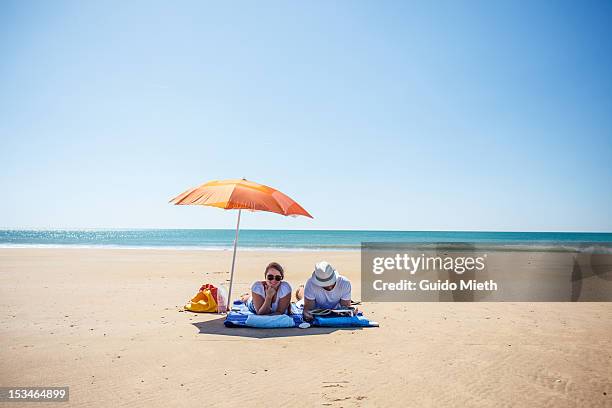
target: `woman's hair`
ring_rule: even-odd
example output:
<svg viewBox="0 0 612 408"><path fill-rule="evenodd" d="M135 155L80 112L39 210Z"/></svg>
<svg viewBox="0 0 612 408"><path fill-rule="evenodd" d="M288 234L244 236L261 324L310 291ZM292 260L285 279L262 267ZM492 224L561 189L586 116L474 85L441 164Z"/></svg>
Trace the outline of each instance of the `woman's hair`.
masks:
<svg viewBox="0 0 612 408"><path fill-rule="evenodd" d="M266 266L264 273L264 277L266 276L269 269L274 269L280 273L282 278L284 279L284 271L282 267L279 263L275 262L272 262Z"/></svg>

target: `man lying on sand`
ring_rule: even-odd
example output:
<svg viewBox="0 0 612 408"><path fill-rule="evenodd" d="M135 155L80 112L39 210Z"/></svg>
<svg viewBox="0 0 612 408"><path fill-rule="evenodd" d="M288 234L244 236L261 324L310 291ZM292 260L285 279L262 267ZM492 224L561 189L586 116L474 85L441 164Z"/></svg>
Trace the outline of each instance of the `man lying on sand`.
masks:
<svg viewBox="0 0 612 408"><path fill-rule="evenodd" d="M299 305L303 300L303 319L306 321L313 321L313 316L311 311L315 309L335 309L351 306L351 284L349 279L339 274L329 263L323 261L316 264L312 275L306 283L305 287L300 287L296 292L296 297Z"/></svg>

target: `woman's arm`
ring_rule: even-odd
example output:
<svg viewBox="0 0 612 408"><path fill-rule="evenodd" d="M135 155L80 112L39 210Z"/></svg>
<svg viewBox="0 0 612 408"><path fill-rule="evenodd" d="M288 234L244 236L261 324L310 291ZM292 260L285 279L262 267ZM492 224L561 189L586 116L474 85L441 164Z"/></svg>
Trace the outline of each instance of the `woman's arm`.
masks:
<svg viewBox="0 0 612 408"><path fill-rule="evenodd" d="M278 303L277 310L277 311L271 314L276 315L285 314L290 304L291 296L291 292L285 296L281 298L280 299Z"/></svg>
<svg viewBox="0 0 612 408"><path fill-rule="evenodd" d="M258 315L265 315L271 313L271 305L275 295L276 295L277 291L274 287L268 286L267 289L264 284L265 297L258 294L253 291L252 296L253 294L253 304Z"/></svg>
<svg viewBox="0 0 612 408"><path fill-rule="evenodd" d="M253 305L258 315L262 315L269 314L271 310L271 298L267 296L265 298L258 294L252 292L252 299Z"/></svg>

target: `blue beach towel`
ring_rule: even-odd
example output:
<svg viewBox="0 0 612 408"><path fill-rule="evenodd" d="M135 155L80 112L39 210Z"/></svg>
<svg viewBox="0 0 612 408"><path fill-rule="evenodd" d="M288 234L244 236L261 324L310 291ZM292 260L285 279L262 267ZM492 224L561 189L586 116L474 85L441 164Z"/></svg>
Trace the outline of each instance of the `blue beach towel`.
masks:
<svg viewBox="0 0 612 408"><path fill-rule="evenodd" d="M236 300L233 305L231 310L227 315L224 324L227 327L257 327L262 328L285 327L292 327L287 324L288 320L284 319L280 321L281 326L274 326L274 322L279 323L277 316L259 316L254 313L240 300ZM293 319L293 328L296 327L303 322L301 314L293 314L284 316ZM250 318L250 324L246 321ZM277 318L271 320L268 318Z"/></svg>
<svg viewBox="0 0 612 408"><path fill-rule="evenodd" d="M288 315L258 315L252 314L247 316L245 323L245 325L249 327L264 328L280 328L295 327L295 323L293 319Z"/></svg>
<svg viewBox="0 0 612 408"><path fill-rule="evenodd" d="M224 322L225 327L263 328L298 327L303 321L301 312L297 313L296 307L292 307L292 315L259 316L255 314L240 300L236 300L233 305ZM313 326L346 328L347 327L378 327L377 323L371 322L360 313L356 316L328 317L317 316L312 323ZM291 326L289 318L293 320L293 326Z"/></svg>
<svg viewBox="0 0 612 408"><path fill-rule="evenodd" d="M315 317L313 324L314 326L329 327L366 327L375 326L370 321L361 315L355 316L329 317L319 316Z"/></svg>

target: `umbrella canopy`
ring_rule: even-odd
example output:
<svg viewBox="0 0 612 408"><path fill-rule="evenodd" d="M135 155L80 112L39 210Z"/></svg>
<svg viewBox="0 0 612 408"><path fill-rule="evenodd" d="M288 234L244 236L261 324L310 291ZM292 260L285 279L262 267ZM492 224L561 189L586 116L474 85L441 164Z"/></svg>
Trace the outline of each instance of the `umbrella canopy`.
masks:
<svg viewBox="0 0 612 408"><path fill-rule="evenodd" d="M233 179L229 180L212 181L186 191L169 202L178 205L204 205L227 209L246 209L254 211L267 211L289 216L295 216L300 215L313 218L309 213L296 202L286 195L276 189L244 179Z"/></svg>
<svg viewBox="0 0 612 408"><path fill-rule="evenodd" d="M238 240L241 210L266 211L288 216L296 216L300 215L313 218L309 213L296 202L286 195L279 191L270 187L243 179L229 179L231 180L212 181L186 191L171 200L170 203L177 205L202 205L228 209L239 209L238 214L232 260L230 279L230 285L228 293L228 300L231 306L231 298L236 252Z"/></svg>

